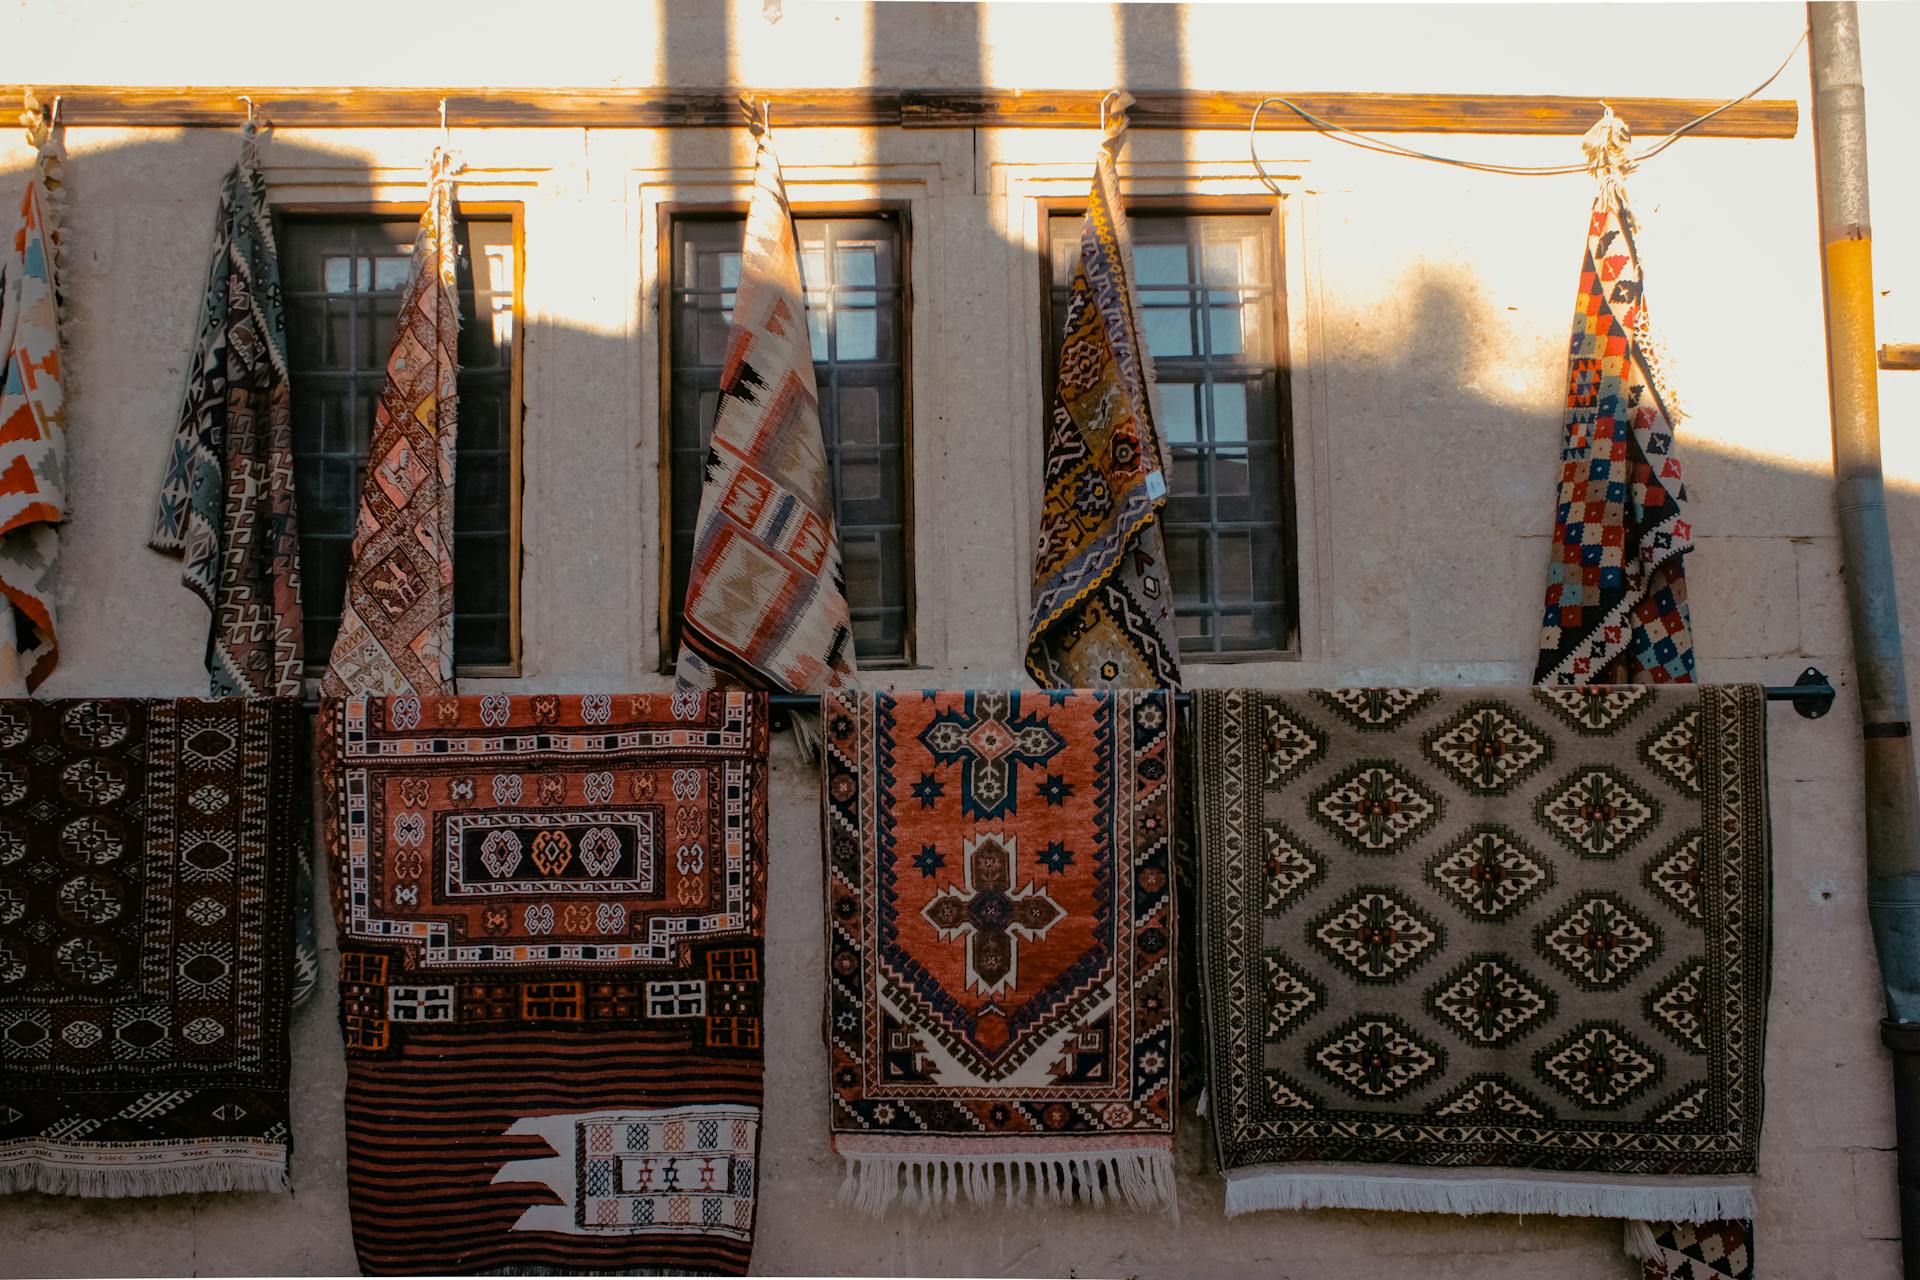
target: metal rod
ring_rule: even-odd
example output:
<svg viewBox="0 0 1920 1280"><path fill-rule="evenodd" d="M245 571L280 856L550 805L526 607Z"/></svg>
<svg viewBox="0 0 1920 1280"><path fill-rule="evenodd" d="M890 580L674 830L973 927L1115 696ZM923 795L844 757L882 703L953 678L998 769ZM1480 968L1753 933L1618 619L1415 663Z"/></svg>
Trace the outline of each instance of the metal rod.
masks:
<svg viewBox="0 0 1920 1280"><path fill-rule="evenodd" d="M1878 412L1866 124L1858 6L1849 1L1807 4L1836 501L1858 692L1862 709L1864 814L1868 879L1867 906L1886 998L1883 1040L1893 1053L1897 1159L1905 1275L1920 1278L1920 842L1916 842L1917 795L1892 549L1885 503Z"/></svg>

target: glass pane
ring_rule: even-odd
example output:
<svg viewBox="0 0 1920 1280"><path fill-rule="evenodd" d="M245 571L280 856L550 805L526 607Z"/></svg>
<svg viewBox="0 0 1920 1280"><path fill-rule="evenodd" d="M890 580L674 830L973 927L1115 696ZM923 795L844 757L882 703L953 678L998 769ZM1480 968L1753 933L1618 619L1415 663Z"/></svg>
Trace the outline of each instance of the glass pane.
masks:
<svg viewBox="0 0 1920 1280"><path fill-rule="evenodd" d="M406 258L384 257L374 260L373 290L398 290L404 288L409 274L410 260Z"/></svg>
<svg viewBox="0 0 1920 1280"><path fill-rule="evenodd" d="M1239 307L1210 307L1209 324L1210 354L1216 356L1239 355L1245 348L1241 329L1242 317Z"/></svg>
<svg viewBox="0 0 1920 1280"><path fill-rule="evenodd" d="M1142 321L1150 354L1156 357L1177 357L1190 356L1195 353L1191 310L1183 304L1170 306L1143 298Z"/></svg>
<svg viewBox="0 0 1920 1280"><path fill-rule="evenodd" d="M877 315L871 310L842 309L836 314L837 359L844 361L869 361L879 358Z"/></svg>
<svg viewBox="0 0 1920 1280"><path fill-rule="evenodd" d="M1163 436L1172 445L1197 443L1199 439L1198 420L1195 402L1200 389L1197 385L1162 381L1157 384L1159 423Z"/></svg>
<svg viewBox="0 0 1920 1280"><path fill-rule="evenodd" d="M878 444L880 440L880 389L875 387L856 386L840 388L836 398L838 412L836 421L838 442L841 446Z"/></svg>
<svg viewBox="0 0 1920 1280"><path fill-rule="evenodd" d="M1212 390L1211 438L1218 443L1238 443L1247 441L1248 421L1247 387L1240 383L1215 383Z"/></svg>
<svg viewBox="0 0 1920 1280"><path fill-rule="evenodd" d="M836 256L836 275L834 283L840 287L873 287L878 283L876 276L876 249L871 246L858 246L838 249Z"/></svg>
<svg viewBox="0 0 1920 1280"><path fill-rule="evenodd" d="M1190 280L1188 247L1185 243L1165 244L1136 243L1134 249L1136 279L1141 286L1186 284Z"/></svg>

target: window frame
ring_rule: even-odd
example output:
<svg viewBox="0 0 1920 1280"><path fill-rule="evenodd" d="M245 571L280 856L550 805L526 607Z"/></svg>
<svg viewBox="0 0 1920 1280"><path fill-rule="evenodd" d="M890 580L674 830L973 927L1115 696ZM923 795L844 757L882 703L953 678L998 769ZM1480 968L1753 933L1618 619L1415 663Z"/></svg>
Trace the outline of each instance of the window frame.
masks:
<svg viewBox="0 0 1920 1280"><path fill-rule="evenodd" d="M523 501L524 463L525 222L525 204L517 201L462 201L456 196L453 209L456 220L510 223L514 253L513 316L514 328L509 379L509 461L508 490L509 564L508 569L509 659L506 663L468 664L459 662L456 645L455 678L516 679L524 675L524 618L522 600L524 553ZM411 218L417 222L428 207L425 201L292 202L271 204L270 212L277 243L284 239L289 221L347 217ZM303 680L315 687L324 673L326 661L307 654Z"/></svg>
<svg viewBox="0 0 1920 1280"><path fill-rule="evenodd" d="M1277 443L1283 584L1286 592L1283 643L1271 649L1231 650L1179 654L1181 663L1228 664L1301 660L1303 656L1301 615L1295 425L1291 380L1292 366L1289 321L1284 199L1278 196L1218 194L1143 194L1122 197L1127 216L1159 214L1192 217L1215 215L1265 216L1269 220L1273 278L1271 321L1275 338L1274 364L1276 375ZM1052 222L1055 217L1084 217L1090 204L1085 196L1035 198L1038 216L1038 264L1040 288L1040 361L1043 401L1050 413L1057 373L1054 345Z"/></svg>
<svg viewBox="0 0 1920 1280"><path fill-rule="evenodd" d="M676 671L678 652L673 644L672 483L673 351L675 298L674 230L677 222L745 220L751 207L748 201L667 201L656 205L656 310L658 334L658 535L658 673L670 675ZM917 668L918 568L915 532L915 478L913 396L913 243L910 201L904 198L845 201L788 202L793 218L894 218L899 229L901 323L898 338L901 385L901 467L904 585L903 653L898 657L881 660L858 659L861 670L907 670ZM839 494L834 494L837 539Z"/></svg>

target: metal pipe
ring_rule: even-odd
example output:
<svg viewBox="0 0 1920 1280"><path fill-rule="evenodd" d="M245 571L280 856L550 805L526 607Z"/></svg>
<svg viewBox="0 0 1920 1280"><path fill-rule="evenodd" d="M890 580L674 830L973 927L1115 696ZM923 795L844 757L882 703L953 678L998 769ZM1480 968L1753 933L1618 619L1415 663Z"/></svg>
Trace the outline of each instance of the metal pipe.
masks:
<svg viewBox="0 0 1920 1280"><path fill-rule="evenodd" d="M1864 740L1864 800L1868 872L1868 909L1886 997L1883 1039L1894 1053L1898 1160L1906 1276L1920 1278L1920 1062L1913 1057L1920 1049L1920 1005L1920 843L1915 840L1917 803L1905 674L1879 440L1867 148L1858 9L1854 2L1814 2L1807 4L1836 498Z"/></svg>

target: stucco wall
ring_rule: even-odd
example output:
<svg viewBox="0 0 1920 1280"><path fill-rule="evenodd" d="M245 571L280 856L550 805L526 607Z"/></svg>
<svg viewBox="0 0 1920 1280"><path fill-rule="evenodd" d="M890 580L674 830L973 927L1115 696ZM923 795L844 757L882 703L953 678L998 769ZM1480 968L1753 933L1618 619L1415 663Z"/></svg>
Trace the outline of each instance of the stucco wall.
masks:
<svg viewBox="0 0 1920 1280"><path fill-rule="evenodd" d="M1769 1277L1894 1276L1898 1253L1887 1070L1877 1039L1878 987L1864 915L1857 731L1830 482L1811 144L1803 57L1768 92L1802 99L1802 134L1792 141L1684 141L1634 179L1653 319L1669 350L1700 547L1689 569L1704 678L1785 682L1814 662L1844 691L1825 721L1771 712L1777 945L1758 1230ZM607 6L468 4L452 19L361 1L233 15L211 0L13 7L0 42L0 83L1008 85L1573 93L1721 97L1746 90L1783 56L1803 20L1799 6L1398 8L788 3L778 27L748 4ZM1285 198L1304 657L1288 663L1189 667L1193 684L1521 683L1530 672L1551 515L1569 307L1591 186L1582 178L1513 180L1362 154L1288 133L1262 139ZM470 167L465 198L525 202L525 633L527 689L658 688L657 204L742 194L750 156L740 132L455 130ZM1016 681L1040 458L1038 198L1084 192L1094 140L1078 132L778 130L793 199L889 198L911 202L918 671L892 674L911 687ZM834 1204L840 1174L826 1146L815 777L780 743L775 761L770 890L768 1100L756 1265L762 1272L1373 1277L1386 1267L1430 1277L1628 1277L1612 1222L1321 1213L1223 1219L1199 1121L1185 1117L1179 1223L1076 1212L863 1220ZM198 692L205 615L143 538L187 358L217 185L238 143L226 132L70 128L73 518L64 548L63 662L47 694ZM352 1273L340 1105L344 1072L330 980L295 1028L295 1194L107 1203L0 1199L0 1275ZM1901 55L1920 37L1915 11L1870 6L1866 14L1884 338L1920 338L1920 188L1894 138L1920 105ZM285 131L263 149L275 201L418 199L429 132ZM1243 135L1140 133L1121 166L1134 191L1256 192ZM1920 546L1920 375L1883 378L1897 538ZM1523 163L1577 159L1574 140L1425 136L1415 146ZM0 154L0 191L10 190L28 156L12 134ZM1920 582L1907 575L1907 619L1920 618Z"/></svg>

